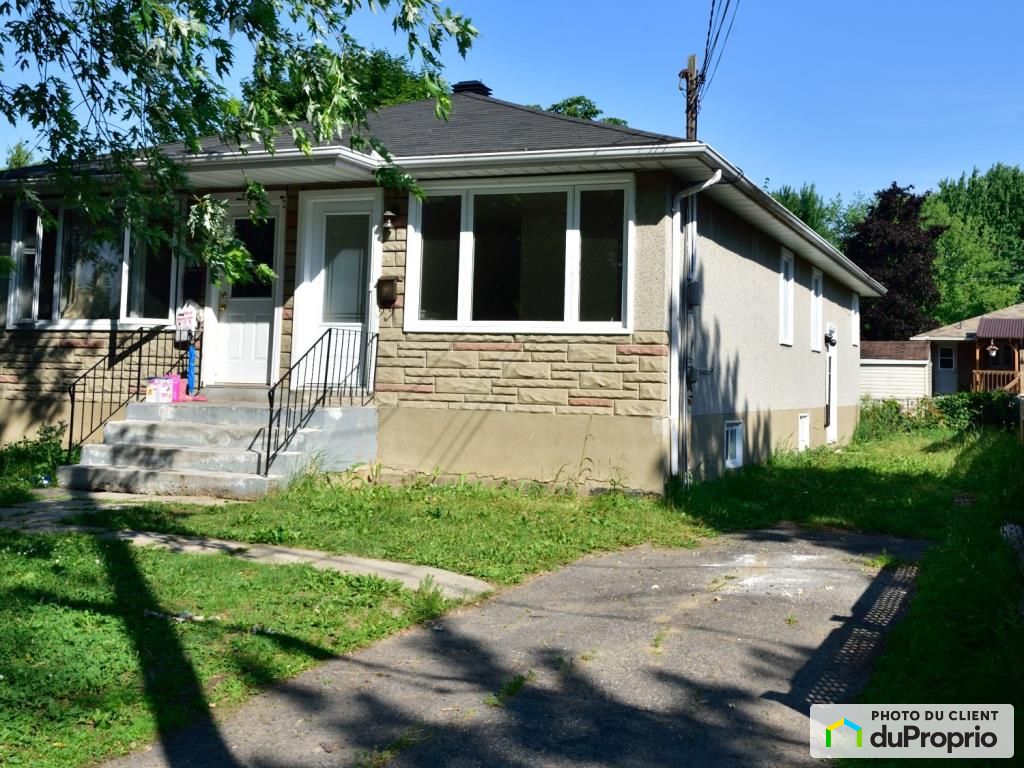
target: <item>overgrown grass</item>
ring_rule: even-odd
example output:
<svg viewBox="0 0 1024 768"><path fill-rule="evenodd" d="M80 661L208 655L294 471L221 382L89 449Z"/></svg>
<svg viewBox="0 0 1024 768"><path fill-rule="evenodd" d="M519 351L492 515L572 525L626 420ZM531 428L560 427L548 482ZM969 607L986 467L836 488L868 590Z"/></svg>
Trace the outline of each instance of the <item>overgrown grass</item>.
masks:
<svg viewBox="0 0 1024 768"><path fill-rule="evenodd" d="M169 732L191 722L210 722L210 709L220 712L269 684L295 674L328 657L368 643L447 608L449 604L428 588L415 593L375 577L343 575L302 566L261 566L222 556L201 556L131 549L128 544L73 535L32 537L0 529L0 713L0 764L44 767L77 766L137 747L160 732Z"/></svg>
<svg viewBox="0 0 1024 768"><path fill-rule="evenodd" d="M404 486L368 485L353 487L325 476L308 476L285 492L254 503L208 508L145 504L128 509L100 511L74 518L86 524L117 528L132 528L296 546L434 566L505 584L517 583L526 575L557 567L591 551L616 549L645 542L666 546L692 546L707 530L684 514L653 499L615 493L589 498L537 488L488 488L477 484Z"/></svg>
<svg viewBox="0 0 1024 768"><path fill-rule="evenodd" d="M58 425L41 427L35 437L26 437L15 443L0 446L0 507L32 500L31 489L46 486L55 482L56 468L67 460L67 453L63 443L67 425L61 421Z"/></svg>
<svg viewBox="0 0 1024 768"><path fill-rule="evenodd" d="M97 513L86 520L90 523L277 542L434 565L510 584L530 573L549 569L589 551L647 542L668 546L690 545L698 535L765 527L785 520L812 527L883 533L931 540L932 544L921 561L917 590L906 618L894 629L863 701L884 702L1007 702L1024 705L1024 624L1019 616L1022 576L998 529L1003 522L1024 522L1024 448L1008 432L992 430L953 431L936 428L855 443L840 449L780 455L766 466L749 468L716 482L671 492L666 500L611 494L588 499L537 490L489 489L476 486L346 487L324 478L309 478L285 493L254 504L214 509L155 507Z"/></svg>

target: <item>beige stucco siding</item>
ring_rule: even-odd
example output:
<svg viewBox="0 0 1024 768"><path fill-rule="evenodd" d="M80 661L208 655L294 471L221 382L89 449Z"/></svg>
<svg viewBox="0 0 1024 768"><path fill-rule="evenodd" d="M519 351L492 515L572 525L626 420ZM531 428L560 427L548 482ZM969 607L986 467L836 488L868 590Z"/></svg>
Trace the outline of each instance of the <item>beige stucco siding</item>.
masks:
<svg viewBox="0 0 1024 768"><path fill-rule="evenodd" d="M694 425L703 417L748 418L743 415L774 413L774 418L757 417L757 427L745 431L762 446L784 447L795 429L798 412L823 413L826 400L826 352L811 349L811 265L795 257L793 345L779 344L779 244L706 197L700 197L698 219L698 277L702 284L703 300L690 325L695 362L703 371L693 392L692 413ZM824 328L833 323L837 331L838 407L855 408L859 398L859 347L852 345L851 291L826 276L824 280L822 318ZM705 435L695 425L691 437L695 461L700 464L702 451L713 451L721 438ZM852 434L851 419L840 420L840 441ZM823 429L817 439L812 429L812 446L825 442Z"/></svg>
<svg viewBox="0 0 1024 768"><path fill-rule="evenodd" d="M635 232L635 264L633 270L634 328L639 331L666 331L668 327L668 314L671 261L671 217L669 212L671 189L671 176L659 173L641 173L636 175Z"/></svg>
<svg viewBox="0 0 1024 768"><path fill-rule="evenodd" d="M894 361L865 359L861 361L860 377L861 395L874 399L917 399L931 396L931 367L928 361Z"/></svg>

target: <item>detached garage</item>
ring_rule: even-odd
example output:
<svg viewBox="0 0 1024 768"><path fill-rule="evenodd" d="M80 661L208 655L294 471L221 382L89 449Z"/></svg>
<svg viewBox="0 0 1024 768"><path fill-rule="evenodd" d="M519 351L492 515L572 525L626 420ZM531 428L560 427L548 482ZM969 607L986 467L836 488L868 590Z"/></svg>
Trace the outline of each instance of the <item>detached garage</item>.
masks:
<svg viewBox="0 0 1024 768"><path fill-rule="evenodd" d="M929 342L920 341L861 341L860 377L861 395L874 399L914 400L932 396L932 380Z"/></svg>

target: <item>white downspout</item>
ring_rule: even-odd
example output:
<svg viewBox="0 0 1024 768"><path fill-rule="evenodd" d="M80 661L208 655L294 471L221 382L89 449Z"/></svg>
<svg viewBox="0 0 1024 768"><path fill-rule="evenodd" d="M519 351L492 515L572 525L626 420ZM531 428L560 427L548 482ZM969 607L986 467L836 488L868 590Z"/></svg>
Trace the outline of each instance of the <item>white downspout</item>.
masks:
<svg viewBox="0 0 1024 768"><path fill-rule="evenodd" d="M688 314L684 303L686 299L684 285L689 276L691 265L696 265L696 227L697 209L695 195L709 188L720 181L723 172L720 168L707 180L683 190L675 195L672 202L672 248L670 310L670 364L669 399L671 444L670 449L670 471L673 476L679 476L686 425L680 422L686 418L685 390L681 380L684 345L687 331L686 324ZM683 233L681 204L685 198L688 202L687 209L685 239ZM682 246L684 239L688 246L687 259L683 259Z"/></svg>

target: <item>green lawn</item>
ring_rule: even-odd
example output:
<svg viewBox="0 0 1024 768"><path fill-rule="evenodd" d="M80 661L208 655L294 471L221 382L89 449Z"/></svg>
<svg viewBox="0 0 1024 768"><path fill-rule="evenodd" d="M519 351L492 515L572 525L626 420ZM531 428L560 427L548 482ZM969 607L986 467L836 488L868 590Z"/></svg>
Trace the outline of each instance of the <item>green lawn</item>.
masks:
<svg viewBox="0 0 1024 768"><path fill-rule="evenodd" d="M270 683L289 677L327 658L375 640L446 609L445 601L435 592L403 590L396 582L315 570L305 566L260 566L221 556L197 556L131 548L128 544L75 535L27 536L0 529L0 764L40 767L77 766L126 751L191 722L212 723L211 713L223 712ZM189 615L203 620L174 620Z"/></svg>
<svg viewBox="0 0 1024 768"><path fill-rule="evenodd" d="M768 526L786 520L806 525L928 538L932 543L921 562L918 589L906 617L891 633L863 700L882 702L1002 702L1024 706L1024 625L1018 613L1022 591L1021 572L997 530L1004 521L1024 523L1024 449L1008 433L931 431L854 444L839 450L777 456L773 461L688 490L676 489L666 500L611 494L586 499L537 489L485 488L473 485L396 487L371 485L350 487L336 478L312 477L265 501L208 509L164 504L82 515L78 522L285 544L433 565L508 584L590 553L646 542L667 546L691 546L703 535ZM178 643L175 659L191 658L212 701L230 703L265 682L292 673L319 658L393 630L417 615L385 606L410 599L397 591L368 607L354 599L362 617L340 625L307 606L292 605L293 587L268 571L218 558L186 566L181 556L151 552L134 554L77 537L13 541L2 555L17 579L0 618L0 643L25 650L19 674L30 676L22 691L44 690L32 708L0 699L4 711L27 711L14 725L4 722L1 743L30 738L36 746L89 738L77 724L100 730L120 722L122 710L135 713L123 732L128 740L152 733L154 723L141 693L136 639L146 628ZM130 612L156 599L166 612L224 613L224 623L171 625ZM150 586L138 601L117 584L138 582L115 574L130 561ZM279 611L291 617L282 629L295 645L276 635L250 634L244 626L280 622ZM234 600L255 612L269 604L273 619L235 616ZM287 576L308 585L329 577L298 569ZM83 692L58 680L66 662ZM327 593L307 585L310 606L328 598ZM216 578L213 571L250 574L248 580ZM57 569L77 561L74 579ZM56 564L57 545L70 549ZM85 644L76 653L64 638ZM43 546L43 554L16 553ZM118 703L134 695L131 706Z"/></svg>
<svg viewBox="0 0 1024 768"><path fill-rule="evenodd" d="M685 515L656 501L617 493L588 498L536 488L487 488L477 485L421 485L411 486L365 485L354 488L325 476L310 476L285 492L254 503L211 508L150 505L83 515L74 519L86 524L204 535L254 542L279 544L429 565L472 575L495 583L512 584L533 573L552 569L591 551L616 549L645 542L668 546L693 546L705 529Z"/></svg>

